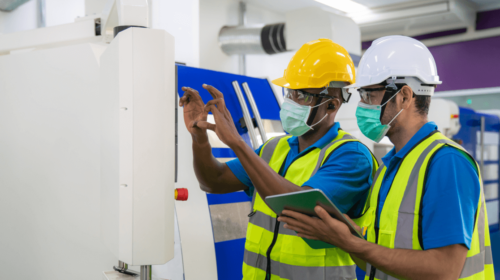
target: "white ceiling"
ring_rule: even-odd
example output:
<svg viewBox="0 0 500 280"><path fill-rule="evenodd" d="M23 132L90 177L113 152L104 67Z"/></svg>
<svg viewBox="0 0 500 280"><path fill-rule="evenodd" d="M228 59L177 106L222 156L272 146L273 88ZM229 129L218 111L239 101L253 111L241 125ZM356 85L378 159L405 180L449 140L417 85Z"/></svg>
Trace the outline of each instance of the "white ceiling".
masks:
<svg viewBox="0 0 500 280"><path fill-rule="evenodd" d="M370 8L395 4L396 4L415 1L413 0L355 0L355 2L362 4Z"/></svg>
<svg viewBox="0 0 500 280"><path fill-rule="evenodd" d="M245 0L246 3L252 4L271 10L278 13L285 13L289 11L312 6L317 6L325 8L332 11L339 12L332 8L319 3L313 0ZM417 2L420 0L354 0L354 1L372 8L389 5L396 4L411 2ZM478 10L485 10L496 9L500 8L500 0L467 0L473 2L477 5Z"/></svg>
<svg viewBox="0 0 500 280"><path fill-rule="evenodd" d="M415 1L416 2L415 0L353 0L368 7L372 8L376 7L402 3ZM474 2L478 7L479 8L483 8L483 7L496 4L498 6L500 6L500 1L498 0L469 0L467 1Z"/></svg>
<svg viewBox="0 0 500 280"><path fill-rule="evenodd" d="M244 2L262 7L278 13L286 13L286 12L313 6L321 7L325 7L328 9L334 10L334 9L326 6L313 0L245 0Z"/></svg>

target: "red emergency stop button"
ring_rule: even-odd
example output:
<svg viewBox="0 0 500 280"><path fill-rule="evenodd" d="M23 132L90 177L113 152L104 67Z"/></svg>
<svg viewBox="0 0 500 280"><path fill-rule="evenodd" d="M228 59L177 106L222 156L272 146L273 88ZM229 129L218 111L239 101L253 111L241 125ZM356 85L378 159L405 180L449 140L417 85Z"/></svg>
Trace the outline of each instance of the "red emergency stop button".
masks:
<svg viewBox="0 0 500 280"><path fill-rule="evenodd" d="M175 200L182 201L186 201L188 198L188 189L184 188L179 188L175 189Z"/></svg>

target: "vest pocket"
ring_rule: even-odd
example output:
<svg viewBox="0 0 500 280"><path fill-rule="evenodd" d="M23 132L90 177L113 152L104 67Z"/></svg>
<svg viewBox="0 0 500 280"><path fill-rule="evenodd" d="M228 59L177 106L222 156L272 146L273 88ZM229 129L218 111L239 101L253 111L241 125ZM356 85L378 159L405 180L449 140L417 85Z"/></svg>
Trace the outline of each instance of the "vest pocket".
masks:
<svg viewBox="0 0 500 280"><path fill-rule="evenodd" d="M264 229L260 227L250 223L248 225L246 239L246 249L250 250L253 252L259 252L259 244L261 241L264 231Z"/></svg>
<svg viewBox="0 0 500 280"><path fill-rule="evenodd" d="M395 233L394 231L384 230L379 230L379 240L378 244L387 248L394 248L394 237Z"/></svg>
<svg viewBox="0 0 500 280"><path fill-rule="evenodd" d="M326 249L312 249L301 237L295 236L283 235L282 243L281 252L288 254L303 256L326 256Z"/></svg>
<svg viewBox="0 0 500 280"><path fill-rule="evenodd" d="M352 219L358 226L362 228L366 228L370 226L374 220L375 218L375 214L374 216L375 211L374 207L370 207L368 210L359 217L357 218L352 218Z"/></svg>

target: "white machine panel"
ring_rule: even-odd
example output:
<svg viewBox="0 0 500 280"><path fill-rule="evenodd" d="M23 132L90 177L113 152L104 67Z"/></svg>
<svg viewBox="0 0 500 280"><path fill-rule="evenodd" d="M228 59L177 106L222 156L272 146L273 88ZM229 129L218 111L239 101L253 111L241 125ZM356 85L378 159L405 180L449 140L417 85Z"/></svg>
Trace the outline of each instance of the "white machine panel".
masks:
<svg viewBox="0 0 500 280"><path fill-rule="evenodd" d="M117 258L101 243L100 230L100 170L99 55L105 46L86 43L0 56L0 223L0 267L2 271L1 279L85 280L100 279L103 270L108 270L117 264Z"/></svg>
<svg viewBox="0 0 500 280"><path fill-rule="evenodd" d="M428 115L428 120L436 123L440 131L448 137L451 138L456 134L457 134L461 127L458 116L459 116L459 109L457 104L452 101L438 98L433 98L430 104Z"/></svg>
<svg viewBox="0 0 500 280"><path fill-rule="evenodd" d="M101 147L102 235L106 244L120 260L130 265L142 265L163 264L173 258L174 242L174 195L175 173L175 86L174 38L164 31L139 28L130 28L120 33L111 43L101 57L101 93L102 100Z"/></svg>

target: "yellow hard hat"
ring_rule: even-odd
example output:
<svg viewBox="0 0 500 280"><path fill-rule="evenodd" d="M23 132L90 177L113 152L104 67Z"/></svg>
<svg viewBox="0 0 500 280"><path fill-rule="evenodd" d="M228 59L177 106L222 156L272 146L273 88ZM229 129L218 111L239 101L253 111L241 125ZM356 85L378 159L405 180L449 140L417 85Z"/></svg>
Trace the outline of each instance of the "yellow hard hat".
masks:
<svg viewBox="0 0 500 280"><path fill-rule="evenodd" d="M287 68L284 72L284 76L272 81L273 84L286 88L292 89L313 88L320 88L329 86L330 82L347 82L349 85L355 83L355 66L348 52L341 46L328 39L318 39L305 44L298 50L289 63Z"/></svg>

